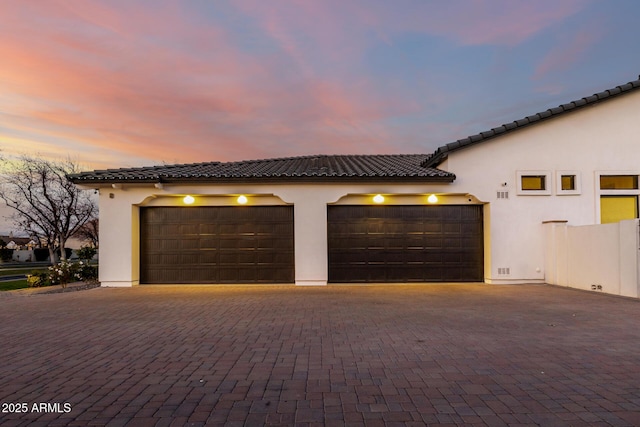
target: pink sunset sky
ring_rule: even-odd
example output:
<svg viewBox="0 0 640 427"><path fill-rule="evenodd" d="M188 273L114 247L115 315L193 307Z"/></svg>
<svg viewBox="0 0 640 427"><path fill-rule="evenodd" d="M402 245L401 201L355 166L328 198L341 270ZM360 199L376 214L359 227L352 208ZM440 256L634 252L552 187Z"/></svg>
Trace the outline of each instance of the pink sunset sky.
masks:
<svg viewBox="0 0 640 427"><path fill-rule="evenodd" d="M409 0L329 0L147 1L27 0L0 2L0 148L5 156L25 153L54 158L70 156L89 168L128 167L167 163L222 161L316 154L426 153L441 145L551 107L639 78L640 58L638 52L640 1L542 0L455 0L445 1Z"/></svg>

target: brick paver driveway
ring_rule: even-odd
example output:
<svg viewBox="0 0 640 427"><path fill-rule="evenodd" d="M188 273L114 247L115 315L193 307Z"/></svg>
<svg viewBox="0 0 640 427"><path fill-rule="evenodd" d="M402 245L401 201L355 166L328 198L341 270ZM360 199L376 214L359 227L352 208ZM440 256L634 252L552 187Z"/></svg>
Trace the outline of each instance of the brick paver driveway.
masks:
<svg viewBox="0 0 640 427"><path fill-rule="evenodd" d="M0 341L3 362L0 366L0 425L129 425L133 426L202 425L493 425L640 425L640 306L637 301L546 286L434 285L304 287L280 286L235 286L141 287L130 289L96 289L71 293L0 299Z"/></svg>

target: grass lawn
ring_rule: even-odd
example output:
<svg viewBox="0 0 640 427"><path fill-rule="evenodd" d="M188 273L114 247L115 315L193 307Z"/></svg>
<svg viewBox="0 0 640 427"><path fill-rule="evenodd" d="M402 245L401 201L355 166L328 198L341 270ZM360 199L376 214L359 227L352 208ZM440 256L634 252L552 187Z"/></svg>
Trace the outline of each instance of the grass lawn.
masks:
<svg viewBox="0 0 640 427"><path fill-rule="evenodd" d="M6 291L19 289L26 288L28 287L27 280L25 279L19 279L19 280L0 282L0 291Z"/></svg>
<svg viewBox="0 0 640 427"><path fill-rule="evenodd" d="M36 267L34 268L16 268L0 269L0 277L7 276L12 276L24 274L24 275L29 274L33 272L47 272L49 267ZM27 288L28 286L26 278L2 282L0 282L0 291L5 291L18 289Z"/></svg>
<svg viewBox="0 0 640 427"><path fill-rule="evenodd" d="M24 274L30 274L33 272L44 272L48 271L48 267L37 267L33 268L19 268L1 269L0 267L0 277L5 276Z"/></svg>
<svg viewBox="0 0 640 427"><path fill-rule="evenodd" d="M34 272L48 272L48 266L39 266L30 268L29 267L21 268L10 268L4 269L0 268L0 278L7 276L25 275L30 274ZM24 279L19 279L7 281L0 281L0 291L6 291L27 288L28 284L26 278L22 278ZM99 264L90 263L96 266Z"/></svg>

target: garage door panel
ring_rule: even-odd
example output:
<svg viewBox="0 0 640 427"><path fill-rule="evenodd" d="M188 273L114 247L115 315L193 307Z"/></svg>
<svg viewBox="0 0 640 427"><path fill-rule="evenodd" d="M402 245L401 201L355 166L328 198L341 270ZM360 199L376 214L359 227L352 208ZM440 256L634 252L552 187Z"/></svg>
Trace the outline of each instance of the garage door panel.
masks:
<svg viewBox="0 0 640 427"><path fill-rule="evenodd" d="M413 209L413 206L398 206L401 213L401 220L407 222L411 223L424 218L424 211L417 209ZM397 215L390 211L389 216L397 218Z"/></svg>
<svg viewBox="0 0 640 427"><path fill-rule="evenodd" d="M424 263L434 265L439 264L443 262L443 255L441 251L436 251L428 250L430 251L425 251L422 257Z"/></svg>
<svg viewBox="0 0 640 427"><path fill-rule="evenodd" d="M213 223L203 223L199 224L198 234L202 236L207 235L218 235L219 233L219 229L217 224Z"/></svg>
<svg viewBox="0 0 640 427"><path fill-rule="evenodd" d="M437 223L432 219L426 219L421 223L417 225L421 227L423 234L428 235L441 235L443 228L443 224L438 222Z"/></svg>
<svg viewBox="0 0 640 427"><path fill-rule="evenodd" d="M255 262L260 265L264 266L265 265L270 265L275 263L278 262L279 258L274 253L270 252L257 251L255 254ZM282 259L280 259L280 262L282 262Z"/></svg>
<svg viewBox="0 0 640 427"><path fill-rule="evenodd" d="M442 249L444 246L444 240L441 236L441 234L436 236L433 235L425 236L425 244L424 242L425 249Z"/></svg>
<svg viewBox="0 0 640 427"><path fill-rule="evenodd" d="M460 250L464 247L462 240L459 236L460 235L454 235L452 236L445 236L442 240L442 244L441 249L446 250Z"/></svg>
<svg viewBox="0 0 640 427"><path fill-rule="evenodd" d="M404 271L399 271L403 273L403 276L398 278L397 281L402 281L402 277L406 278L406 282L419 282L424 281L424 276L423 271L425 267L424 265L408 265Z"/></svg>
<svg viewBox="0 0 640 427"><path fill-rule="evenodd" d="M462 233L464 234L473 235L476 233L482 233L482 227L479 227L478 224L468 223L463 223L462 226Z"/></svg>
<svg viewBox="0 0 640 427"><path fill-rule="evenodd" d="M169 241L162 242L162 248L169 251L178 249L184 251L198 250L200 248L200 244L199 240L190 236L185 236L185 239L173 239L173 238Z"/></svg>
<svg viewBox="0 0 640 427"><path fill-rule="evenodd" d="M338 251L330 255L329 263L336 265L344 265L345 267L351 264L360 263L366 263L368 259L364 251Z"/></svg>
<svg viewBox="0 0 640 427"><path fill-rule="evenodd" d="M345 237L346 238L341 238L333 240L334 244L333 248L335 251L346 250L364 250L365 248L366 242L362 241L358 241L356 238L352 239Z"/></svg>
<svg viewBox="0 0 640 427"><path fill-rule="evenodd" d="M179 224L177 227L177 235L182 235L180 236L189 235L198 235L199 233L199 224Z"/></svg>
<svg viewBox="0 0 640 427"><path fill-rule="evenodd" d="M447 222L443 223L443 230L442 230L444 234L452 234L457 236L461 235L462 231L462 228L460 223L450 223Z"/></svg>
<svg viewBox="0 0 640 427"><path fill-rule="evenodd" d="M197 257L198 263L199 264L215 264L219 262L219 252L216 250L200 250Z"/></svg>
<svg viewBox="0 0 640 427"><path fill-rule="evenodd" d="M414 235L411 234L404 236L404 238L394 238L389 247L392 248L402 249L406 247L409 248L417 248L422 249L425 245L425 239L423 235Z"/></svg>
<svg viewBox="0 0 640 427"><path fill-rule="evenodd" d="M199 238L199 248L201 251L210 250L217 250L218 248L218 243L219 239L212 235L206 234L208 235L200 235Z"/></svg>
<svg viewBox="0 0 640 427"><path fill-rule="evenodd" d="M421 281L481 281L483 277L483 244L482 207L473 205L423 206L328 206L329 282L398 282Z"/></svg>
<svg viewBox="0 0 640 427"><path fill-rule="evenodd" d="M421 248L413 248L409 247L406 251L396 251L392 254L391 259L395 262L403 262L407 264L422 264L426 262L426 257L428 253Z"/></svg>
<svg viewBox="0 0 640 427"><path fill-rule="evenodd" d="M294 279L293 212L292 206L269 206L265 207L153 207L141 209L140 236L141 283L291 283Z"/></svg>

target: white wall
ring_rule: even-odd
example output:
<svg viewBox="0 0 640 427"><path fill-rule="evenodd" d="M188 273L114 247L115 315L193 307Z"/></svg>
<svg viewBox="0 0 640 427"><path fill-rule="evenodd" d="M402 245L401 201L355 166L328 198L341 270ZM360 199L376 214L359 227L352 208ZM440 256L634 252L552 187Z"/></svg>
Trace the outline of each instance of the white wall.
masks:
<svg viewBox="0 0 640 427"><path fill-rule="evenodd" d="M575 226L559 223L545 223L546 264L548 269L547 283L586 290L591 290L636 298L640 297L639 274L639 235L640 231L638 219L609 224Z"/></svg>
<svg viewBox="0 0 640 427"><path fill-rule="evenodd" d="M12 256L12 260L22 262L34 262L35 260L35 256L33 250L14 250Z"/></svg>
<svg viewBox="0 0 640 427"><path fill-rule="evenodd" d="M620 172L640 174L640 121L637 113L640 109L640 93L635 92L536 124L449 154L448 160L439 167L452 172L458 177L449 191L474 194L484 202L489 203L491 244L490 252L491 267L485 270L487 283L512 283L545 282L544 238L543 221L564 220L573 225L599 224L599 185L597 178L599 172ZM517 171L536 171L540 170L552 172L551 195L517 195ZM558 195L555 190L557 171L577 171L581 179L581 195ZM509 191L509 199L497 199L497 191ZM498 274L498 268L509 268L509 274Z"/></svg>

